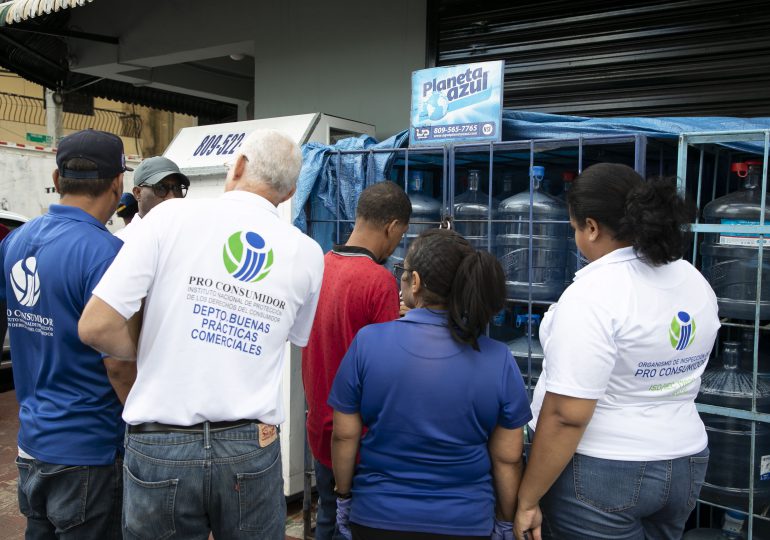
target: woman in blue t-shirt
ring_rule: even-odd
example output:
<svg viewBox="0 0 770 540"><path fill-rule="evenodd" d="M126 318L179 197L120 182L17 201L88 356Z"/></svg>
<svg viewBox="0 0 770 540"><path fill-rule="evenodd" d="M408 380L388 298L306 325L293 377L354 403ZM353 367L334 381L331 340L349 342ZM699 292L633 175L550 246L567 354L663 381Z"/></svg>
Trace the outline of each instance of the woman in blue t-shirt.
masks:
<svg viewBox="0 0 770 540"><path fill-rule="evenodd" d="M465 239L453 231L436 229L423 232L412 244L402 267L398 268L403 299L410 311L400 320L364 327L357 335L340 365L328 402L335 409L332 454L338 501L338 526L344 537L365 540L386 539L492 538L512 538L511 525L522 468L523 426L531 417L528 400L520 372L506 346L482 335L492 316L503 307L505 296L504 273L495 257L486 251L475 251ZM360 462L355 465L360 446Z"/></svg>

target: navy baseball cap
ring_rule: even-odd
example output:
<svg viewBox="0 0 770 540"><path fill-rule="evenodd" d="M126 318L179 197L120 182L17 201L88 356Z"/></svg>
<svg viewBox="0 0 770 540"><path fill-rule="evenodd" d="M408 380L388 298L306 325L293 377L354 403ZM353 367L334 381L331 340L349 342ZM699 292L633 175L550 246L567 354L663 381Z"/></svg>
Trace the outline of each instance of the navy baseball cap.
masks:
<svg viewBox="0 0 770 540"><path fill-rule="evenodd" d="M135 198L132 193L126 192L121 196L116 212L119 217L124 217L124 215L132 214L138 212L138 204Z"/></svg>
<svg viewBox="0 0 770 540"><path fill-rule="evenodd" d="M87 129L68 135L61 140L57 148L56 161L60 176L64 178L77 179L111 179L124 172L134 170L126 166L122 140L117 135L92 129ZM80 171L66 168L65 163L74 158L80 158L91 162L95 165L97 170L91 171Z"/></svg>

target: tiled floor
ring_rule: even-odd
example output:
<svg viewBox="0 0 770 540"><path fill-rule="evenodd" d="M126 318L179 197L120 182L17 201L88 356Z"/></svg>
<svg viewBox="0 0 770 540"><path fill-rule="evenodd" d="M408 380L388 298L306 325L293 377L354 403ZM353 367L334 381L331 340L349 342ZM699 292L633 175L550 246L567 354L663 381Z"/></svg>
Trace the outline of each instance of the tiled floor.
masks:
<svg viewBox="0 0 770 540"><path fill-rule="evenodd" d="M18 408L13 391L0 392L0 531L0 535L5 540L19 540L24 538L25 520L18 510L16 489L17 479L17 474L14 460L17 453L16 440L18 425ZM288 515L286 530L286 539L297 540L303 538L302 500L290 502L288 509Z"/></svg>

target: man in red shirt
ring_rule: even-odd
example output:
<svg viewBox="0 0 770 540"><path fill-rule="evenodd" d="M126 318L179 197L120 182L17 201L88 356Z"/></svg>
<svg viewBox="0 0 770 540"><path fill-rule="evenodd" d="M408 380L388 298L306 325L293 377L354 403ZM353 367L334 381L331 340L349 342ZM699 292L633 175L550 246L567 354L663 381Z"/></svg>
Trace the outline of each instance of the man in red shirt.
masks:
<svg viewBox="0 0 770 540"><path fill-rule="evenodd" d="M345 245L336 246L324 257L324 273L318 306L309 341L303 352L302 373L308 408L307 429L309 445L313 454L319 500L315 538L319 540L331 540L334 533L336 514L336 499L331 457L331 442L333 411L327 402L333 381L341 361L357 332L366 325L394 320L398 317L400 305L398 287L394 276L381 265L398 245L407 229L411 211L411 203L402 189L393 182L385 181L373 185L363 191L358 200L354 229Z"/></svg>

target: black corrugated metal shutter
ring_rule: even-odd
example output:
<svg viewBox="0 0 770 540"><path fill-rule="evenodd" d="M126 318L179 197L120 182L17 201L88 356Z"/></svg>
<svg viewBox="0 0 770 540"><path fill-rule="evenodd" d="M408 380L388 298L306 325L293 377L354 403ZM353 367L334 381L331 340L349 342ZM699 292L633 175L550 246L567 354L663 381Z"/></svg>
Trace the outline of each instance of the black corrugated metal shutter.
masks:
<svg viewBox="0 0 770 540"><path fill-rule="evenodd" d="M455 0L429 1L428 62L443 65L502 59L506 60L504 101L507 108L595 116L639 115L742 116L770 116L770 4L765 0L734 0L632 1L628 2L548 0L528 3L492 1L466 2Z"/></svg>

